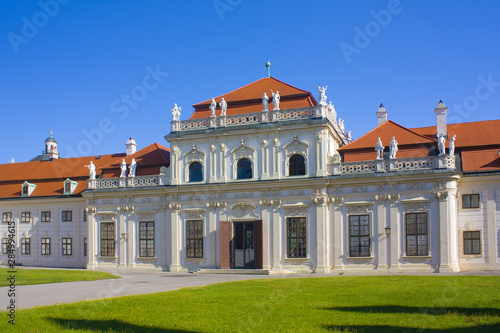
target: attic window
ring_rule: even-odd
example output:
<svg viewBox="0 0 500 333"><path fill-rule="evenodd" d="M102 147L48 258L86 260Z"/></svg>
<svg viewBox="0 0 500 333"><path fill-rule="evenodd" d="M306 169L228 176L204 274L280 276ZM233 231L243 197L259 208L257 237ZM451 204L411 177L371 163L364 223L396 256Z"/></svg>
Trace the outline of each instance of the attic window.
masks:
<svg viewBox="0 0 500 333"><path fill-rule="evenodd" d="M21 193L22 197L26 197L30 196L33 191L36 187L37 186L36 184L32 184L26 181L22 184L22 191Z"/></svg>
<svg viewBox="0 0 500 333"><path fill-rule="evenodd" d="M69 195L73 193L76 188L78 184L78 182L70 180L68 177L64 182L64 195Z"/></svg>

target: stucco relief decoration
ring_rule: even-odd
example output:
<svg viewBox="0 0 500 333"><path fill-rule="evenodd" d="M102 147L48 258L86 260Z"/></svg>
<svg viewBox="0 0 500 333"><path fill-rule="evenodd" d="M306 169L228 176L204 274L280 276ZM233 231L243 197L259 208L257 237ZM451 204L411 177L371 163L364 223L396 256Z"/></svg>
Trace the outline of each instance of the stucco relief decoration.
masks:
<svg viewBox="0 0 500 333"><path fill-rule="evenodd" d="M169 203L168 208L171 210L175 211L179 211L181 208L181 204L170 204Z"/></svg>
<svg viewBox="0 0 500 333"><path fill-rule="evenodd" d="M256 206L250 203L246 203L242 202L244 203L237 203L233 205L230 207L231 211L230 218L231 220L240 219L260 219L262 218L255 213Z"/></svg>
<svg viewBox="0 0 500 333"><path fill-rule="evenodd" d="M208 208L218 208L225 209L223 208L227 207L227 202L208 202L204 205Z"/></svg>
<svg viewBox="0 0 500 333"><path fill-rule="evenodd" d="M434 192L434 197L437 199L442 200L446 200L449 194L448 191L438 191Z"/></svg>
<svg viewBox="0 0 500 333"><path fill-rule="evenodd" d="M341 206L344 201L344 197L338 196L332 196L330 197L329 197L328 201L336 205L337 205Z"/></svg>
<svg viewBox="0 0 500 333"><path fill-rule="evenodd" d="M253 154L255 151L253 148L249 147L245 144L244 140L242 138L240 146L232 150L232 153L235 161L236 161L242 158L247 158L253 161Z"/></svg>
<svg viewBox="0 0 500 333"><path fill-rule="evenodd" d="M101 221L116 221L116 218L117 212L114 212L104 211L102 212L97 212L97 213L99 216Z"/></svg>
<svg viewBox="0 0 500 333"><path fill-rule="evenodd" d="M194 208L192 209L184 209L183 212L185 215L187 219L200 219L204 218L204 215L206 211L205 209Z"/></svg>
<svg viewBox="0 0 500 333"><path fill-rule="evenodd" d="M286 211L286 214L290 216L302 216L306 215L310 206L311 205L298 203L299 204L293 204L283 205L283 207Z"/></svg>
<svg viewBox="0 0 500 333"><path fill-rule="evenodd" d="M197 149L195 145L193 145L192 150L183 155L185 156L184 157L187 165L194 161L203 162L205 154Z"/></svg>
<svg viewBox="0 0 500 333"><path fill-rule="evenodd" d="M280 207L281 203L281 200L260 200L259 203L259 205L264 206L279 207Z"/></svg>
<svg viewBox="0 0 500 333"><path fill-rule="evenodd" d="M370 211L374 203L372 202L347 202L349 203L344 203L345 208L346 206L347 212L348 214L359 213L366 213Z"/></svg>

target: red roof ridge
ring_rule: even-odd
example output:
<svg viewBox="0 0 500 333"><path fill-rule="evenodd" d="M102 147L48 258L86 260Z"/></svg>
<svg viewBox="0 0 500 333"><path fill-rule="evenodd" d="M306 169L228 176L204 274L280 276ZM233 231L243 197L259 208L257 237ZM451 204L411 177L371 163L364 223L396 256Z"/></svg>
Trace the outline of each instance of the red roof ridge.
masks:
<svg viewBox="0 0 500 333"><path fill-rule="evenodd" d="M447 124L447 126L451 126L464 125L478 123L496 122L500 122L500 119L493 119L489 120L484 120L467 122L453 123ZM437 125L433 125L429 126L417 127L413 127L410 129L426 129L435 128L436 126Z"/></svg>

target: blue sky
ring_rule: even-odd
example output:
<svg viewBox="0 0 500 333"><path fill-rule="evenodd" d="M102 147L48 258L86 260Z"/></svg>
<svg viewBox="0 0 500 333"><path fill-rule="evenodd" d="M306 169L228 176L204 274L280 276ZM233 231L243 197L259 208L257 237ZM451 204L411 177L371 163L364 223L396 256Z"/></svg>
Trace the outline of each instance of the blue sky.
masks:
<svg viewBox="0 0 500 333"><path fill-rule="evenodd" d="M175 102L183 108L182 119L187 119L192 111L191 105L235 89L266 76L265 61L271 59L271 75L296 87L310 91L317 97L317 86L328 86L327 95L355 139L375 127L377 106L383 102L389 113L389 118L407 127L435 125L434 106L441 99L449 106L449 122L459 122L498 119L500 107L500 1L310 1L306 2L239 0L177 1L94 1L72 0L0 1L0 51L2 62L0 81L0 104L2 120L0 163L27 161L40 153L52 127L62 157L80 156L124 152L127 138L133 135L140 149L156 141L167 146L164 136L170 132L171 108ZM127 100L125 96L134 93L138 100Z"/></svg>

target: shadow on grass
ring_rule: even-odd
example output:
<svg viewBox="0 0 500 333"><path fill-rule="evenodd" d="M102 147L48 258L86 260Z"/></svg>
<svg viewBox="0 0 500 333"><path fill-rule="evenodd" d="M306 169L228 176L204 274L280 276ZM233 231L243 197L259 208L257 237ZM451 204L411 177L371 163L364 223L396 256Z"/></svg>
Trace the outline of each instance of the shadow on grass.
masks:
<svg viewBox="0 0 500 333"><path fill-rule="evenodd" d="M347 326L337 325L323 325L323 329L331 331L352 332L385 332L383 333L392 332L419 333L448 333L483 332L494 332L496 333L500 331L500 324L492 324L490 325L479 325L475 326L458 328L440 329L430 329L416 328L396 326L354 325Z"/></svg>
<svg viewBox="0 0 500 333"><path fill-rule="evenodd" d="M468 316L479 315L500 316L500 309L494 308L472 308L450 307L416 307L393 305L387 305L383 306L375 306L353 307L338 307L322 308L325 310L352 312L375 313L397 313L418 314L441 315L448 313L454 313Z"/></svg>
<svg viewBox="0 0 500 333"><path fill-rule="evenodd" d="M74 330L79 329L86 330L90 330L98 332L113 332L117 331L122 332L142 332L165 333L169 332L186 333L190 333L195 331L176 330L172 329L157 328L146 326L141 326L118 320L91 320L79 319L75 320L56 318L46 318L49 320L58 325L61 330Z"/></svg>

